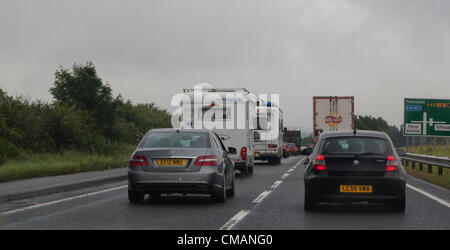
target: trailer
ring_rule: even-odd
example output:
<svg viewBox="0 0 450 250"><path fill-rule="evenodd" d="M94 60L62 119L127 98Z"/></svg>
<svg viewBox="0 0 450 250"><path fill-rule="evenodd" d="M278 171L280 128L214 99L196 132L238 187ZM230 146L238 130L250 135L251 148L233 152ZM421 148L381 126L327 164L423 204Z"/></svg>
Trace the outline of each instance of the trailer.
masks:
<svg viewBox="0 0 450 250"><path fill-rule="evenodd" d="M184 89L183 93L187 95L191 101L190 105L182 105L181 125L185 128L191 128L212 129L223 141L226 147L233 147L237 149L238 153L230 156L234 163L235 169L240 171L244 175L253 173L254 163L253 129L256 118L255 112L256 108L256 99L247 89L241 88L209 88L205 89ZM218 126L211 127L206 124L214 124ZM202 97L194 96L202 94ZM210 98L204 97L209 96Z"/></svg>
<svg viewBox="0 0 450 250"><path fill-rule="evenodd" d="M283 153L283 110L275 104L270 102L265 102L259 99L257 109L257 128L254 132L254 143L255 151L254 155L256 160L267 160L271 165L275 165L280 164ZM270 133L274 135L269 140L265 140L261 138L261 133ZM275 124L271 119L277 119L278 127L277 129L269 129L269 124Z"/></svg>
<svg viewBox="0 0 450 250"><path fill-rule="evenodd" d="M313 139L315 143L321 133L326 131L349 130L354 130L354 96L313 96Z"/></svg>

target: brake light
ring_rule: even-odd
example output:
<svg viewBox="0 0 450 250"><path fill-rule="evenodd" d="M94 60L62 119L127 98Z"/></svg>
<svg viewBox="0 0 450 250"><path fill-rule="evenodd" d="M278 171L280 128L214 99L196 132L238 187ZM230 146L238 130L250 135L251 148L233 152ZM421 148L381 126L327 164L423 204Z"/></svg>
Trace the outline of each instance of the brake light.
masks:
<svg viewBox="0 0 450 250"><path fill-rule="evenodd" d="M197 157L197 158L194 164L196 166L217 166L218 162L218 160L217 156L213 155L209 155L207 156L203 156Z"/></svg>
<svg viewBox="0 0 450 250"><path fill-rule="evenodd" d="M244 161L248 160L247 159L247 148L245 147L244 146L241 150L241 159Z"/></svg>
<svg viewBox="0 0 450 250"><path fill-rule="evenodd" d="M130 160L129 163L130 166L147 166L149 165L148 162L147 158L143 156L137 156L133 155Z"/></svg>
<svg viewBox="0 0 450 250"><path fill-rule="evenodd" d="M320 155L319 153L313 163L314 170L315 169L320 171L324 171L326 170L325 159L324 155Z"/></svg>
<svg viewBox="0 0 450 250"><path fill-rule="evenodd" d="M277 145L268 145L269 148L277 148Z"/></svg>
<svg viewBox="0 0 450 250"><path fill-rule="evenodd" d="M388 156L387 161L386 171L393 172L393 171L397 171L398 169L398 164L399 166L398 162L393 155L389 155L391 156Z"/></svg>

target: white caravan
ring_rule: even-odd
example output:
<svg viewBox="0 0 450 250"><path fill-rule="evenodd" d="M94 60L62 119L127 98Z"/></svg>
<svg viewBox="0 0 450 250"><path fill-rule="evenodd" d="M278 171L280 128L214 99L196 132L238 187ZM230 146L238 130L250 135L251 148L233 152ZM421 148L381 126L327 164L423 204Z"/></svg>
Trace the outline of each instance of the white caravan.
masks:
<svg viewBox="0 0 450 250"><path fill-rule="evenodd" d="M183 93L189 97L190 105L182 104L182 111L180 123L181 127L188 128L192 128L211 129L222 138L226 147L235 147L239 153L229 156L235 162L235 168L245 175L253 173L254 163L253 128L256 127L256 98L247 90L243 88L203 88L201 89L184 89Z"/></svg>
<svg viewBox="0 0 450 250"><path fill-rule="evenodd" d="M257 108L257 128L254 132L254 140L255 152L254 154L255 160L268 160L269 164L275 165L280 163L283 153L283 113L282 109L275 104L261 100L259 100ZM277 118L276 112L278 111L278 128L271 128L269 124L276 124L271 120ZM272 139L268 140L264 140L261 138L262 133L270 134Z"/></svg>

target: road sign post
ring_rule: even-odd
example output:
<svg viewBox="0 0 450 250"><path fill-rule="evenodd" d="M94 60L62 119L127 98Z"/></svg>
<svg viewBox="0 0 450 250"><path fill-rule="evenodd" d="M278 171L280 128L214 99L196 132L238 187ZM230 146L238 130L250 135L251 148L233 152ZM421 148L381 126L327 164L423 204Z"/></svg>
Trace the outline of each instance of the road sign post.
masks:
<svg viewBox="0 0 450 250"><path fill-rule="evenodd" d="M404 98L404 127L403 132L405 136L422 136L445 137L450 137L450 99L430 99L408 98Z"/></svg>

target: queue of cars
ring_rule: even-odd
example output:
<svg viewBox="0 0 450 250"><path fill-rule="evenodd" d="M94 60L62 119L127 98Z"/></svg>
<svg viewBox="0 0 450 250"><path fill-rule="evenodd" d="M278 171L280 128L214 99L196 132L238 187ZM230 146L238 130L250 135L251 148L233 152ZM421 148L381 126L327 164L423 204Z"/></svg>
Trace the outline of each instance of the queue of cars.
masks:
<svg viewBox="0 0 450 250"><path fill-rule="evenodd" d="M297 156L303 154L303 153L300 147L296 146L294 143L290 143L284 142L283 145L283 157L288 158L286 157L293 156Z"/></svg>
<svg viewBox="0 0 450 250"><path fill-rule="evenodd" d="M217 89L207 88L204 93L213 93L213 101L206 104L196 105L196 89L183 91L195 98L189 103L184 103L182 110L184 126L180 128L154 129L147 132L130 158L128 172L128 198L131 203L143 203L146 194L157 200L162 194L209 194L214 201L225 202L227 198L236 195L236 169L243 175L252 174L256 160L268 160L269 164L278 165L283 157L305 155L304 166L304 211L313 211L321 202L351 202L356 201L379 202L391 205L394 211L404 212L405 208L405 196L406 174L400 160L401 152L397 152L387 134L382 132L349 130L326 131L315 136L314 144L307 147L300 147L295 144L300 131L292 131L296 136L292 142L283 141L283 120L282 111L278 106L258 101L245 89ZM210 117L212 122L227 123L242 122L240 127L204 129L205 116ZM235 112L228 106L219 103L229 101L246 108L241 119L234 119ZM276 117L276 131L265 125L270 123L272 117ZM256 117L257 130L252 129L251 122ZM251 113L250 110L256 110L257 115ZM229 96L234 93L237 97Z"/></svg>
<svg viewBox="0 0 450 250"><path fill-rule="evenodd" d="M387 204L392 206L393 211L404 212L406 196L405 192L406 180L406 174L399 157L405 153L396 150L386 133L373 131L355 131L331 131L322 133L304 162L304 211L311 211L315 209L320 202L374 202ZM184 194L209 194L213 200L224 203L227 198L235 195L236 189L235 165L231 156L238 154L235 147L226 147L219 135L211 130L201 129L155 129L149 131L143 138L130 159L128 171L128 195L130 203L142 203L146 194L157 199L163 194L179 193ZM284 143L285 154L301 152L288 143Z"/></svg>

